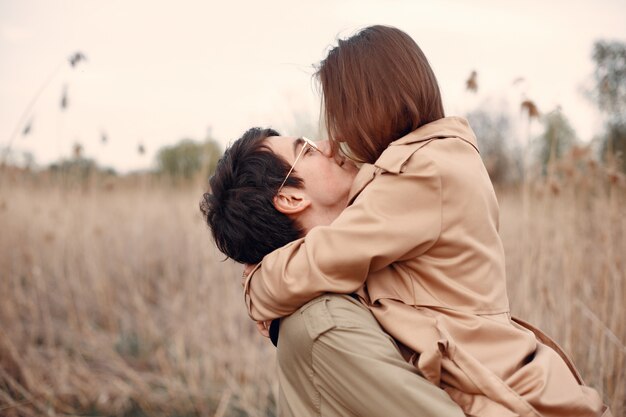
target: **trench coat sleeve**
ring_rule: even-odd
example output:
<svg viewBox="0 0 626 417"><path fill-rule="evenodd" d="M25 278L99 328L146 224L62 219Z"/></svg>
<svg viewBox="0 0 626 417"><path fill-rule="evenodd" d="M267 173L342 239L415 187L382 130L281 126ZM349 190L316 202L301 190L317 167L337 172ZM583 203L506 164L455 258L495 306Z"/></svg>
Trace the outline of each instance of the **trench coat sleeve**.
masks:
<svg viewBox="0 0 626 417"><path fill-rule="evenodd" d="M263 260L249 275L243 287L250 317L259 321L289 315L310 300L326 292L339 293L351 293L362 287L368 275L384 268L396 261L419 256L428 250L438 239L442 225L442 186L436 163L418 151L407 161L401 173L393 173L377 168L373 179L331 225L313 228L305 238L297 240L267 255Z"/></svg>

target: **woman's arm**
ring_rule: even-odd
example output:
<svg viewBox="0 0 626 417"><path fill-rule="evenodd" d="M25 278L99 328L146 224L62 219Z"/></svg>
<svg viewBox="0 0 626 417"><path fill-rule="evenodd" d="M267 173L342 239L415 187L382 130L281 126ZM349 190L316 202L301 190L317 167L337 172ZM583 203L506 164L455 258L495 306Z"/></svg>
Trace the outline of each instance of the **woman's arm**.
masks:
<svg viewBox="0 0 626 417"><path fill-rule="evenodd" d="M438 239L441 229L441 181L435 164L427 156L417 153L408 162L403 173L397 174L378 172L372 182L368 184L352 204L329 226L314 227L303 239L297 240L267 255L249 276L245 286L246 298L250 316L256 320L265 320L288 315L310 300L326 292L341 293L352 293L362 286L370 272L375 272L396 261L418 256L430 248Z"/></svg>

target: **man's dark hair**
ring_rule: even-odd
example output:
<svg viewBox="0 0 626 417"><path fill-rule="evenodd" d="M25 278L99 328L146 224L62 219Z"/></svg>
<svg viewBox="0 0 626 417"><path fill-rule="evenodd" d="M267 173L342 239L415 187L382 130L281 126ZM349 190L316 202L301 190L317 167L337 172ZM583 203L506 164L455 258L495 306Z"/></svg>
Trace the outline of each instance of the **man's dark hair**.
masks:
<svg viewBox="0 0 626 417"><path fill-rule="evenodd" d="M211 230L218 249L230 258L238 262L252 264L260 262L265 255L300 237L303 233L301 228L295 221L274 208L273 199L291 166L267 146L264 141L271 136L279 136L278 132L272 129L251 128L230 146L218 162L214 175L210 179L210 190L203 195L200 208ZM284 185L302 189L303 181L292 173Z"/></svg>

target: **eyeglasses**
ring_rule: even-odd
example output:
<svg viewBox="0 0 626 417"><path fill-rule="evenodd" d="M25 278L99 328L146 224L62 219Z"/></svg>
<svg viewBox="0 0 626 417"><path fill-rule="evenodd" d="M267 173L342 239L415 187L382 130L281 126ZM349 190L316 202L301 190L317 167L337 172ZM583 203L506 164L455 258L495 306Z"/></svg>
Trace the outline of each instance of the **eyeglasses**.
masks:
<svg viewBox="0 0 626 417"><path fill-rule="evenodd" d="M278 192L280 192L285 184L290 175L294 169L296 164L305 151L308 146L317 151L321 151L318 147L314 142L309 139L305 137L302 137L298 139L304 142L300 151L296 157L290 169L285 178L279 187Z"/></svg>

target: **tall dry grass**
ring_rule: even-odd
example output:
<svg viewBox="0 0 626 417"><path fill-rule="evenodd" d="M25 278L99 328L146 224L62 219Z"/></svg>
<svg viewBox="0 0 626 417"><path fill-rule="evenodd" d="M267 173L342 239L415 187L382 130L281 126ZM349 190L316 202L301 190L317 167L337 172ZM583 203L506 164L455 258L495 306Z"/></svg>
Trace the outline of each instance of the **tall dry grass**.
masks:
<svg viewBox="0 0 626 417"><path fill-rule="evenodd" d="M275 372L273 347L259 336L244 311L240 283L241 268L227 261L214 249L198 209L199 189L170 187L142 183L121 187L92 188L13 184L4 184L0 196L0 366L0 416L87 415L267 416L274 411Z"/></svg>
<svg viewBox="0 0 626 417"><path fill-rule="evenodd" d="M539 327L558 342L571 356L587 384L600 391L616 416L626 416L626 281L626 177L613 169L600 166L588 157L588 151L576 149L566 158L549 165L547 176L526 184L519 190L501 190L499 197L501 211L500 231L506 249L508 286L512 313Z"/></svg>
<svg viewBox="0 0 626 417"><path fill-rule="evenodd" d="M223 260L214 248L197 208L201 187L171 187L139 178L132 182L88 183L27 180L4 181L0 194L0 416L78 415L175 416L270 416L275 414L276 379L273 347L258 335L244 312L239 279L241 268ZM499 189L502 235L506 250L510 297L513 313L545 330L570 352L588 384L601 391L616 416L626 414L626 307L626 192L621 179L586 161L573 158L552 169L548 181L538 180L521 189Z"/></svg>

